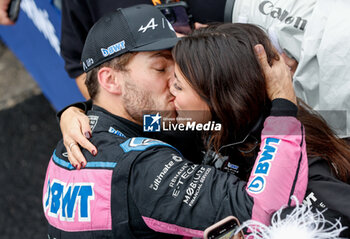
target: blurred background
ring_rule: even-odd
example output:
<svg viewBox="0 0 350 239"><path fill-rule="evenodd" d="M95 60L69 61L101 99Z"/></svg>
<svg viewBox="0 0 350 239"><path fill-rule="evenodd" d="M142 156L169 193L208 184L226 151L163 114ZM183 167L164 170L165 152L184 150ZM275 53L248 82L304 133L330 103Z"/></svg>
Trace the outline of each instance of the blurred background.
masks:
<svg viewBox="0 0 350 239"><path fill-rule="evenodd" d="M1 238L46 238L46 226L41 201L42 190L46 167L56 143L61 136L59 130L54 108L43 95L37 84L10 50L0 41L0 158L0 232Z"/></svg>
<svg viewBox="0 0 350 239"><path fill-rule="evenodd" d="M55 113L69 104L84 100L73 79L70 78L64 69L64 61L60 55L61 21L61 0L21 0L20 10L18 20L14 26L0 26L0 180L0 238L47 238L46 231L46 225L41 202L43 183L48 162L54 148L61 135ZM334 121L342 120L340 126L341 132L346 132L346 117L339 117L338 113ZM334 111L320 112L326 119L328 115L333 115ZM200 11L204 10L204 1L194 1L200 4ZM225 1L205 1L220 4L221 3L223 8ZM206 14L218 12L214 9L208 8ZM346 111L342 110L340 114L346 116ZM197 18L201 22L202 18Z"/></svg>
<svg viewBox="0 0 350 239"><path fill-rule="evenodd" d="M64 63L59 54L60 24L60 1L46 0L22 0L18 21L12 26L0 26L0 164L0 238L4 239L23 238L47 238L46 227L41 200L43 184L46 168L54 148L61 136L56 118L56 111L69 104L83 99L77 88L74 80L69 78L64 69Z"/></svg>

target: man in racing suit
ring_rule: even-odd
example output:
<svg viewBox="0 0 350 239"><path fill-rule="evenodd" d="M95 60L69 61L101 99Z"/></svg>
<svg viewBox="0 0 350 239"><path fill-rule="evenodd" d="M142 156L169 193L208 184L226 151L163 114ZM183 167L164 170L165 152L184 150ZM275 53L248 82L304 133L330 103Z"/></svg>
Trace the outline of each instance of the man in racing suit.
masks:
<svg viewBox="0 0 350 239"><path fill-rule="evenodd" d="M126 75L103 64L96 74L98 79L98 92L91 95L95 105L88 113L93 134L91 142L99 147L99 154L95 157L84 151L87 163L84 169L78 171L69 163L66 149L60 140L49 163L43 191L43 206L45 215L49 223L49 238L163 238L172 234L196 237L202 237L205 228L229 215L233 215L242 221L252 218L264 223L269 223L269 216L283 205L290 204L290 195L296 195L300 201L304 198L307 182L307 162L302 124L295 118L297 109L293 103L284 99L273 99L272 104L271 115L266 119L261 141L261 149L248 183L231 174L220 171L210 166L195 164L184 158L176 148L161 141L143 137L142 120L136 120L127 113L127 103L121 98L127 94L123 77L131 81L130 77L147 65L149 60L157 66L159 62L149 59L164 53L161 49L166 49L175 45L175 34L159 11L152 7L144 5L119 10L103 18L97 22L90 32L86 41L82 58L86 72L127 52L141 50L132 57L127 66L135 66L136 62L145 55L150 56L137 67L129 68ZM108 38L101 39L101 32L108 32ZM101 57L94 53L93 48L105 55ZM127 24L123 32L117 26ZM152 38L142 35L149 30ZM121 31L124 44L120 38ZM152 52L143 53L145 49ZM139 44L139 48L132 44ZM163 55L160 62L164 62ZM132 34L133 38L126 35Z"/></svg>

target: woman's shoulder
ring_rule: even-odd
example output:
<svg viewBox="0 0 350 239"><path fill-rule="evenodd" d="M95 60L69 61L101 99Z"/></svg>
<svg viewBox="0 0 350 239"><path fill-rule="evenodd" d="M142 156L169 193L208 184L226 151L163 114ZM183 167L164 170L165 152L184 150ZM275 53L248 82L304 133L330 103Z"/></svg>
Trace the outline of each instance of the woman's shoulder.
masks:
<svg viewBox="0 0 350 239"><path fill-rule="evenodd" d="M335 166L335 165L330 164L327 160L321 157L317 156L308 156L309 177L309 181L310 179L310 177L317 175L321 175L329 177L336 177L335 173L333 172L337 170Z"/></svg>

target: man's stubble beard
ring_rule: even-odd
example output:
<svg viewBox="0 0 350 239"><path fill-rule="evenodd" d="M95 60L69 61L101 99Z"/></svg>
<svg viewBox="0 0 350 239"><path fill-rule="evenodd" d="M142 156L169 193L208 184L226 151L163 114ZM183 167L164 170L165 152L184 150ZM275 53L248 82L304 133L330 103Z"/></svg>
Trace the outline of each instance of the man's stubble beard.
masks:
<svg viewBox="0 0 350 239"><path fill-rule="evenodd" d="M152 113L156 111L157 107L155 100L151 97L151 93L140 90L136 85L132 83L127 80L124 85L125 94L122 97L124 105L126 111L133 120L140 124L144 123L143 122L143 114L147 111L151 111L152 109Z"/></svg>

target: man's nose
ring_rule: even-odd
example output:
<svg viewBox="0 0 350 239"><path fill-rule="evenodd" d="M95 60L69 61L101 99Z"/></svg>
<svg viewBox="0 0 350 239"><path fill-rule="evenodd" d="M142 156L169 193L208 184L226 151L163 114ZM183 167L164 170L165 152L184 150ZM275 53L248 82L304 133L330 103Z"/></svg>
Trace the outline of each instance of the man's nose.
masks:
<svg viewBox="0 0 350 239"><path fill-rule="evenodd" d="M173 84L175 80L175 78L173 74L169 77L168 84L168 86L171 91L171 89Z"/></svg>
<svg viewBox="0 0 350 239"><path fill-rule="evenodd" d="M174 80L170 80L169 83L169 90L172 95L176 97L176 91L174 87Z"/></svg>

